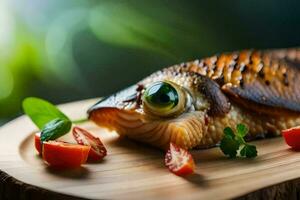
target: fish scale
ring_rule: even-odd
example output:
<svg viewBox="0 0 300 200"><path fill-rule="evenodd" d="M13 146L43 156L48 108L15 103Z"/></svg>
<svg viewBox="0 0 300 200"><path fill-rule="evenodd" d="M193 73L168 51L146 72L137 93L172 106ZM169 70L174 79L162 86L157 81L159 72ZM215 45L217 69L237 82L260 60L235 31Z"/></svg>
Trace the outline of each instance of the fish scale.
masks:
<svg viewBox="0 0 300 200"><path fill-rule="evenodd" d="M300 54L300 50L295 49L292 51L285 51L284 57L282 54L276 54L271 51L263 54L259 51L243 51L240 53L236 53L222 54L219 56L215 56L198 61L199 64L195 65L196 61L192 61L184 64L185 65L176 65L171 67L176 68L180 68L180 71L186 71L195 72L213 79L214 80L222 78L225 76L225 83L231 83L237 86L240 82L235 80L243 80L243 79L247 73L251 73L251 76L256 76L262 71L265 76L265 80L268 80L268 77L273 77L275 74L270 70L273 69L276 71L282 71L277 75L283 75L286 70L285 66L278 60L274 60L271 64L270 59L273 57L282 59L286 56L292 59L296 59L296 55Z"/></svg>
<svg viewBox="0 0 300 200"><path fill-rule="evenodd" d="M279 135L281 130L295 126L300 125L300 78L300 51L299 47L290 49L268 50L259 51L255 50L243 50L239 52L225 53L202 59L184 63L166 68L152 74L131 87L104 99L89 109L89 118L99 125L115 130L121 135L164 149L172 142L187 149L196 148L207 148L215 145L223 138L223 128L228 127L234 128L239 122L248 126L250 131L247 137L250 140L262 135ZM172 109L176 110L172 115L164 116L164 114L153 114L143 98L145 90L153 84L160 82L166 82L179 91L179 103ZM123 117L118 119L118 114Z"/></svg>

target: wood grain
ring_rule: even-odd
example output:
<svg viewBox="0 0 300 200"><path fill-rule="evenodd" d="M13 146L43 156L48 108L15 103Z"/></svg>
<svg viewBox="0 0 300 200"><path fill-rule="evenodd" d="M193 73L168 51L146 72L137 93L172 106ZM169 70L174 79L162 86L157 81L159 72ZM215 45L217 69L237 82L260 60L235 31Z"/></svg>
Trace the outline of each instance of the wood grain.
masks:
<svg viewBox="0 0 300 200"><path fill-rule="evenodd" d="M106 131L89 122L81 125L103 138L108 150L108 156L100 163L89 163L79 169L64 171L59 171L49 168L37 155L33 147L33 133L36 129L27 117L23 116L14 120L0 128L0 199L79 199L83 198L90 199L193 199L230 199L234 198L247 199L299 199L300 177L300 153L290 150L281 137L252 142L258 147L259 156L254 159L226 159L218 148L191 151L197 164L197 169L195 174L184 178L173 175L164 167L164 152L142 144L134 142L125 138L121 138L115 133ZM73 119L82 118L85 114L85 110L97 100L88 100L64 105L60 107Z"/></svg>

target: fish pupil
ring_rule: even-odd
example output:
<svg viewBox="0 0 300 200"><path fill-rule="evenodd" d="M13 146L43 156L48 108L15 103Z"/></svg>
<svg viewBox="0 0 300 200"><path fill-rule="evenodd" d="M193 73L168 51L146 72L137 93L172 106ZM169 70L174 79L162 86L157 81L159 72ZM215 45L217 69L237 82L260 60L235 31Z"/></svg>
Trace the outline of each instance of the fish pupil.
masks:
<svg viewBox="0 0 300 200"><path fill-rule="evenodd" d="M160 101L163 103L167 103L171 100L169 96L166 94L161 94L160 97Z"/></svg>

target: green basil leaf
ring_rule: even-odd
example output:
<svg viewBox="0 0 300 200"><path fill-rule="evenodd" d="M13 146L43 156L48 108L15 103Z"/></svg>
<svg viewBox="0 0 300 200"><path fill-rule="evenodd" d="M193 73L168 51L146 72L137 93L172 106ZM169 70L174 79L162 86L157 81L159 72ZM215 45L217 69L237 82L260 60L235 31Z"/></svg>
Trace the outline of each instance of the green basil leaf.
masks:
<svg viewBox="0 0 300 200"><path fill-rule="evenodd" d="M30 98L26 98L23 102L23 109L24 111L31 119L37 126L40 130L41 129L49 122L54 119L58 118L70 121L68 117L61 112L58 108L49 102L42 99L37 98L33 97L28 97Z"/></svg>
<svg viewBox="0 0 300 200"><path fill-rule="evenodd" d="M42 142L50 140L54 140L64 135L70 131L72 125L72 121L63 119L57 118L48 123L44 126L41 132L41 140Z"/></svg>

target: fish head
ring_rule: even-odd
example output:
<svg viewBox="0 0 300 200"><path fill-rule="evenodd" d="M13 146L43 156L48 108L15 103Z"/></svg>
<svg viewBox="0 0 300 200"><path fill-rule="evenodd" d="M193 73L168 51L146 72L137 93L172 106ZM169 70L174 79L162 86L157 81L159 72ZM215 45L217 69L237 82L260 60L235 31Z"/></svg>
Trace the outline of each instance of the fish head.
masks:
<svg viewBox="0 0 300 200"><path fill-rule="evenodd" d="M205 133L205 126L207 114L207 110L210 104L205 94L201 91L200 87L203 77L193 73L170 71L166 70L155 73L141 81L137 84L101 100L88 110L89 119L95 122L99 125L108 129L117 131L120 135L124 135L130 138L150 144L163 149L167 148L170 142L187 149L191 149L199 144Z"/></svg>

